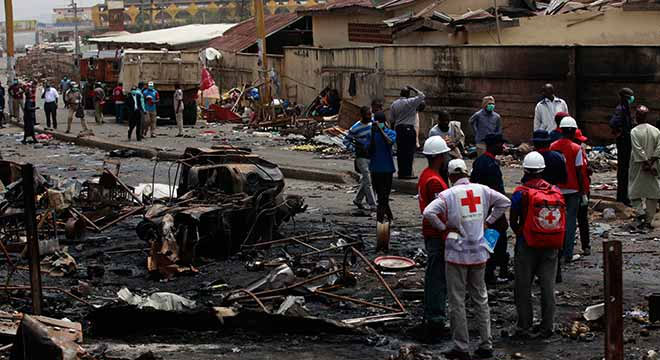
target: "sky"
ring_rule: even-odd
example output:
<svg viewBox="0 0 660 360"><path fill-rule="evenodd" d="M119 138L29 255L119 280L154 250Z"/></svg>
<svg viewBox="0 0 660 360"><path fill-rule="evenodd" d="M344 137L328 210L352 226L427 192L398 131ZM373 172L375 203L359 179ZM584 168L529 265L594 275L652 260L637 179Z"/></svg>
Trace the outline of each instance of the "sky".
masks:
<svg viewBox="0 0 660 360"><path fill-rule="evenodd" d="M13 0L14 19L19 20L29 20L36 19L42 22L52 22L52 9L56 7L63 7L69 5L71 0ZM104 0L77 0L78 6L88 6L100 3L104 3ZM4 21L5 17L4 0L0 4L0 21Z"/></svg>

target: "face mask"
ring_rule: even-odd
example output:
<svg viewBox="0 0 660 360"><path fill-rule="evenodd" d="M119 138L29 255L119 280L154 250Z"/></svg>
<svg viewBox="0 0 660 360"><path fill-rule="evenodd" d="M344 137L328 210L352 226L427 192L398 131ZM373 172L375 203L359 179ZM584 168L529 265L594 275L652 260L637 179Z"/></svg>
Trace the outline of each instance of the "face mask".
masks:
<svg viewBox="0 0 660 360"><path fill-rule="evenodd" d="M495 105L493 104L489 104L486 106L486 110L489 112L490 112L494 111L495 107Z"/></svg>
<svg viewBox="0 0 660 360"><path fill-rule="evenodd" d="M380 123L378 124L379 128L384 129L385 128L385 124L384 123Z"/></svg>
<svg viewBox="0 0 660 360"><path fill-rule="evenodd" d="M148 89L152 89L155 87L152 85L148 87L150 88Z"/></svg>
<svg viewBox="0 0 660 360"><path fill-rule="evenodd" d="M628 104L630 104L634 103L635 99L635 98L632 94L628 99Z"/></svg>

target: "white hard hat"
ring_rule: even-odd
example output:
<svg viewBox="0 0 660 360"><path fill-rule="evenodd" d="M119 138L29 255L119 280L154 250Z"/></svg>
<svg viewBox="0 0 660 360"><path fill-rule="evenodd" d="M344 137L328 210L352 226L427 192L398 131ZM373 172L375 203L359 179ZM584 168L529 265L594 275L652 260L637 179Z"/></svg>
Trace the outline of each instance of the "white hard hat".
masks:
<svg viewBox="0 0 660 360"><path fill-rule="evenodd" d="M425 141L423 152L424 155L430 155L430 156L442 154L450 151L450 150L445 141L441 136L432 136Z"/></svg>
<svg viewBox="0 0 660 360"><path fill-rule="evenodd" d="M154 82L153 81L149 81L151 82L148 82L148 86L151 86L149 87L154 86Z"/></svg>
<svg viewBox="0 0 660 360"><path fill-rule="evenodd" d="M454 159L449 162L448 167L448 173L449 175L456 174L463 174L467 175L468 171L466 163L461 159Z"/></svg>
<svg viewBox="0 0 660 360"><path fill-rule="evenodd" d="M543 156L539 152L533 151L526 155L523 161L523 168L531 170L541 170L545 169L545 162Z"/></svg>
<svg viewBox="0 0 660 360"><path fill-rule="evenodd" d="M572 117L568 116L562 119L560 123L560 128L578 128L576 120Z"/></svg>

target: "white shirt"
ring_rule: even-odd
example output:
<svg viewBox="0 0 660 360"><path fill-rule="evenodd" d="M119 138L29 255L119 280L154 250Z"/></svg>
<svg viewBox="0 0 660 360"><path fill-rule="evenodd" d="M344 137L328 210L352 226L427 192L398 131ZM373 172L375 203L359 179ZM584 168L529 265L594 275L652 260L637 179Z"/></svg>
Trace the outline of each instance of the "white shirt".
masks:
<svg viewBox="0 0 660 360"><path fill-rule="evenodd" d="M445 246L445 258L447 262L462 265L475 265L484 263L488 260L489 256L484 237L484 222L492 224L504 214L511 204L510 200L504 195L481 184L470 183L468 178L459 179L450 189L444 191L424 209L423 216L436 230L444 231L448 226L459 230L458 240L447 239ZM492 207L492 213L487 214Z"/></svg>
<svg viewBox="0 0 660 360"><path fill-rule="evenodd" d="M174 111L177 112L177 108L178 108L178 112L182 113L184 109L183 98L183 91L180 89L176 89L174 95Z"/></svg>
<svg viewBox="0 0 660 360"><path fill-rule="evenodd" d="M553 101L546 98L537 103L535 110L534 125L534 131L539 130L543 130L550 132L556 129L557 125L555 121L555 115L559 112L564 112L568 113L568 108L566 102L562 99L555 96Z"/></svg>
<svg viewBox="0 0 660 360"><path fill-rule="evenodd" d="M51 87L44 91L44 99L46 103L55 102L57 102L58 98L58 94L56 90L52 87Z"/></svg>

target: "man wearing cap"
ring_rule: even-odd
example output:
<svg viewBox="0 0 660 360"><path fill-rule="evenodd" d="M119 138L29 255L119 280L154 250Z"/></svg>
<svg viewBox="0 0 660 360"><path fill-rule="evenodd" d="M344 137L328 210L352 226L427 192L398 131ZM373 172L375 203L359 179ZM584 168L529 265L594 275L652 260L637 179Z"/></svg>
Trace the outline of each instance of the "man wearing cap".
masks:
<svg viewBox="0 0 660 360"><path fill-rule="evenodd" d="M376 210L376 205L373 192L369 169L370 165L370 155L369 151L371 139L372 127L372 114L368 106L364 106L360 108L360 120L355 123L348 131L343 140L345 147L355 155L354 166L356 172L360 174L359 189L352 203L360 209L365 209L361 202L365 198L370 211Z"/></svg>
<svg viewBox="0 0 660 360"><path fill-rule="evenodd" d="M513 337L522 340L530 338L533 332L545 339L552 335L554 327L555 303L554 291L559 247L536 247L532 239L525 238L524 233L525 226L533 226L533 224L525 224L528 217L531 189L548 194L553 194L561 200L560 189L542 179L542 173L547 168L543 156L537 152L531 152L524 158L523 165L524 169L523 186L516 189L511 198L510 225L517 237L515 248L515 300L518 317L516 328ZM534 276L538 276L541 293L541 323L537 332L532 329L533 321L532 288ZM549 212L551 221L556 221L559 225L561 213L553 209ZM558 236L561 241L561 227L559 227Z"/></svg>
<svg viewBox="0 0 660 360"><path fill-rule="evenodd" d="M426 251L428 255L424 286L424 316L426 333L428 340L434 340L448 332L445 326L447 318L447 292L445 272L444 249L446 232L436 230L428 219L423 219L422 226L422 232L424 237ZM442 137L435 136L428 138L425 142L423 152L428 162L428 167L424 169L420 175L418 185L418 197L420 212L423 214L425 208L443 192L448 189L446 182L442 175L449 160L450 149Z"/></svg>
<svg viewBox="0 0 660 360"><path fill-rule="evenodd" d="M581 169L581 173L583 185L583 188L587 197L587 201L581 202L580 206L578 210L577 221L580 237L580 241L582 249L582 255L587 256L591 255L590 236L590 230L588 214L588 200L590 196L590 184L592 172L589 166L588 157L586 151L586 143L589 139L585 136L584 136L581 130L577 128L573 141L581 147L583 165Z"/></svg>
<svg viewBox="0 0 660 360"><path fill-rule="evenodd" d="M484 139L487 148L485 153L481 155L474 161L472 172L470 179L472 183L478 183L487 186L501 194L505 195L504 181L499 162L495 156L503 154L503 145L506 141L501 134L488 134ZM486 284L493 285L497 283L497 277L495 273L496 268L499 267L499 277L506 280L512 279L513 277L509 270L509 255L507 251L507 239L506 232L508 228L508 224L505 216L502 216L496 223L493 228L498 231L500 235L493 255L489 260L486 269Z"/></svg>
<svg viewBox="0 0 660 360"><path fill-rule="evenodd" d="M469 120L469 122L472 128L477 148L477 154L482 155L486 150L486 145L484 141L485 137L490 134L502 134L501 125L501 118L499 114L494 111L495 107L495 100L493 96L485 96L482 101L482 109L473 114Z"/></svg>
<svg viewBox="0 0 660 360"><path fill-rule="evenodd" d="M425 99L425 94L419 90L411 86L407 86L406 88L401 90L400 98L394 101L390 108L392 124L397 134L397 151L398 173L399 179L414 179L413 168L414 156L416 149L417 139L416 122L418 109ZM410 92L415 92L416 96L412 97Z"/></svg>
<svg viewBox="0 0 660 360"><path fill-rule="evenodd" d="M619 92L619 103L609 123L613 133L616 137L617 157L617 201L624 203L626 205L630 206L630 200L628 194L628 185L629 169L632 149L630 133L634 125L631 112L631 107L635 100L634 91L628 88L622 88Z"/></svg>
<svg viewBox="0 0 660 360"><path fill-rule="evenodd" d="M553 85L548 83L543 86L541 92L543 99L537 103L535 110L534 125L534 130L544 130L548 132L554 130L556 126L555 119L555 115L560 112L568 113L568 106L564 100L556 96Z"/></svg>
<svg viewBox="0 0 660 360"><path fill-rule="evenodd" d="M84 132L88 132L88 128L86 120L84 116L84 110L82 106L83 97L78 84L74 82L70 82L70 87L64 95L65 108L69 109L68 110L67 119L67 128L66 133L70 133L74 115L80 118L82 130ZM83 116L77 116L78 114Z"/></svg>
<svg viewBox="0 0 660 360"><path fill-rule="evenodd" d="M556 151L550 150L550 146L553 141L551 139L547 131L543 130L538 130L533 133L532 141L535 151L539 152L544 158L545 167L541 173L541 178L551 184L556 185L566 182L567 176L566 161L563 155ZM523 177L523 183L527 180Z"/></svg>
<svg viewBox="0 0 660 360"><path fill-rule="evenodd" d="M159 101L159 92L155 88L153 82L149 82L147 88L143 92L145 105L146 115L145 122L143 130L143 137L146 137L147 133L149 132L152 138L156 137L155 133L157 122L157 105Z"/></svg>
<svg viewBox="0 0 660 360"><path fill-rule="evenodd" d="M436 230L447 233L445 244L446 273L453 346L451 350L443 354L447 359L471 359L466 314L466 291L476 306L475 314L480 336L479 346L473 355L481 359L492 358L493 354L488 295L485 283L485 267L489 254L484 236L485 228L492 227L510 206L510 200L502 194L483 185L470 183L467 167L462 159L453 159L448 166L449 178L453 185L450 189L444 191L424 209L424 217ZM492 210L488 216L488 209Z"/></svg>
<svg viewBox="0 0 660 360"><path fill-rule="evenodd" d="M632 149L629 179L629 195L631 202L637 213L643 220L641 226L649 228L652 221L655 216L660 196L660 184L658 180L658 173L660 154L660 130L648 123L647 118L648 108L642 105L638 109L636 118L638 125L631 130L631 139ZM646 212L644 212L642 201L645 198Z"/></svg>
<svg viewBox="0 0 660 360"><path fill-rule="evenodd" d="M566 205L566 228L564 246L562 254L566 263L573 261L573 257L577 222L577 215L580 204L588 202L582 178L583 155L581 147L573 142L578 125L573 117L565 117L561 122L562 138L551 145L550 149L562 153L566 159L567 177L567 181L558 185L564 197Z"/></svg>
<svg viewBox="0 0 660 360"><path fill-rule="evenodd" d="M105 103L105 99L106 95L102 85L100 82L96 82L94 90L94 98L95 116L95 120L97 124L103 124L104 122L103 111L103 107Z"/></svg>
<svg viewBox="0 0 660 360"><path fill-rule="evenodd" d="M562 137L560 125L561 121L564 117L567 117L571 115L567 112L558 112L554 117L556 125L555 129L549 132L549 135L552 142L559 140Z"/></svg>

